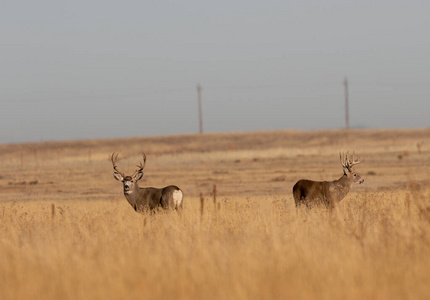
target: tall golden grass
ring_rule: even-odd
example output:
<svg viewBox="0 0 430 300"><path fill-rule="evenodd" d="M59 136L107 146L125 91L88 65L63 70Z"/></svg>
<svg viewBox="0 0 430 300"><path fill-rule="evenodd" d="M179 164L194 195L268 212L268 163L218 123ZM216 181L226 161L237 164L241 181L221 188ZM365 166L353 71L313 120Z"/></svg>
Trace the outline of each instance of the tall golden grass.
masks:
<svg viewBox="0 0 430 300"><path fill-rule="evenodd" d="M353 196L354 201L344 202L333 213L323 210L298 210L281 198L243 198L237 197L222 199L218 209L208 199L201 217L198 199L189 199L183 214L161 211L155 214L136 215L123 201L68 201L57 203L38 201L26 203L12 202L0 204L0 252L2 258L0 272L0 299L285 299L289 298L310 299L427 299L429 295L428 274L430 267L430 211L422 208L430 199L428 193L388 192Z"/></svg>
<svg viewBox="0 0 430 300"><path fill-rule="evenodd" d="M359 153L367 161L359 168L366 178L365 185L357 187L331 213L324 209L307 210L303 208L296 210L291 192L292 185L301 177L330 180L341 176L337 155L338 145L321 146L322 152L303 152L278 145L273 148L244 149L243 145L234 150L200 152L196 150L170 151L179 147L174 143L156 155L149 154L143 185L178 184L185 192L185 206L182 213L171 211L136 214L121 194L121 186L113 179L109 156L116 144L111 141L95 145L89 158L86 145L71 151L69 146L29 145L37 148L37 156L22 145L0 150L0 156L9 158L0 162L3 172L0 178L0 299L430 299L428 275L430 268L430 226L429 149L426 139L418 154L414 144L393 148L367 137L361 137L361 147L374 146ZM133 170L136 157L124 150L123 167ZM210 192L217 183L217 206L213 202ZM134 146L133 151L142 147L140 139ZM203 212L199 195L202 191L204 202ZM155 147L150 141L144 140L148 148ZM308 139L308 133L294 137ZM54 153L64 153L59 158Z"/></svg>

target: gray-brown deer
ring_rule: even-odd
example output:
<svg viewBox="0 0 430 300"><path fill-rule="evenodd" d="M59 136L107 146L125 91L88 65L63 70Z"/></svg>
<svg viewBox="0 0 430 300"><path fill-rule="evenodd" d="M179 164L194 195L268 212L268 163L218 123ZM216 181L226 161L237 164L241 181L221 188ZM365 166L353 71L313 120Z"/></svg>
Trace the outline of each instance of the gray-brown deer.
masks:
<svg viewBox="0 0 430 300"><path fill-rule="evenodd" d="M344 173L340 179L332 181L322 181L300 180L293 186L293 194L296 206L303 204L310 208L314 205L320 205L322 204L329 208L332 208L346 196L355 182L361 184L365 181L353 170L353 166L364 161L358 157L356 160L353 153L351 159L348 158L348 153L343 155L339 153L341 165L342 165Z"/></svg>
<svg viewBox="0 0 430 300"><path fill-rule="evenodd" d="M143 162L139 162L138 168L132 176L127 176L118 170L116 163L119 154L112 153L111 159L114 171L113 175L115 179L123 183L124 196L130 204L137 212L141 212L147 209L153 210L159 207L166 209L174 209L178 210L183 208L183 192L176 186L172 185L162 188L155 188L151 187L143 188L139 187L137 182L142 178L144 169L146 162L146 155L142 152Z"/></svg>

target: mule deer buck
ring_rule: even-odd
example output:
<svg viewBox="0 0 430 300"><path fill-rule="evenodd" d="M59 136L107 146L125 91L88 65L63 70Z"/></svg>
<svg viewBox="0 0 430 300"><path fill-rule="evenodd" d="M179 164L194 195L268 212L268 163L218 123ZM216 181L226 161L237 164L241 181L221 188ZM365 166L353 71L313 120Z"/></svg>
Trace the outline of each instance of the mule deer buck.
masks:
<svg viewBox="0 0 430 300"><path fill-rule="evenodd" d="M332 181L322 181L300 180L293 186L293 194L296 206L304 203L309 209L313 204L317 205L322 204L329 208L333 208L335 204L341 201L348 193L355 182L361 184L365 181L353 170L353 166L364 161L359 158L355 159L353 153L351 159L353 160L348 159L348 153L343 155L339 153L341 165L342 165L344 173L340 179Z"/></svg>
<svg viewBox="0 0 430 300"><path fill-rule="evenodd" d="M179 187L172 185L162 188L152 188L154 187L143 188L139 187L137 182L142 178L144 169L146 162L146 155L142 152L143 162L139 162L138 168L132 176L127 176L118 170L116 162L118 155L113 152L111 158L114 170L113 175L115 179L123 183L124 195L127 200L130 204L137 212L141 212L148 208L153 210L159 207L166 209L174 209L178 210L183 208L183 193Z"/></svg>

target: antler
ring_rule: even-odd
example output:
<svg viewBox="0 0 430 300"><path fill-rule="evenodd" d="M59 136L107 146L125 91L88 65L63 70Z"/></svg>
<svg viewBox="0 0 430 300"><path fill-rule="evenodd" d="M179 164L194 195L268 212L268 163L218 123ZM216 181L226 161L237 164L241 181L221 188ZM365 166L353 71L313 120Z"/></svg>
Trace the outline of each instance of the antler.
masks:
<svg viewBox="0 0 430 300"><path fill-rule="evenodd" d="M111 159L113 166L114 170L118 173L122 175L120 176L124 177L122 178L126 177L124 173L121 172L117 169L116 162L117 159L119 154L114 152L113 151L111 158Z"/></svg>
<svg viewBox="0 0 430 300"><path fill-rule="evenodd" d="M352 162L349 158L348 160L348 154L349 152L345 153L347 154L344 153L343 158L341 153L339 153L340 157L340 159L341 165L349 170L355 165L363 162L365 160L361 160L358 156L357 161L354 156L355 155L353 151L352 157Z"/></svg>
<svg viewBox="0 0 430 300"><path fill-rule="evenodd" d="M142 162L139 162L139 165L137 165L138 168L140 168L135 171L135 173L130 177L133 177L134 178L136 174L137 174L143 170L146 164L146 157L145 153L142 152L141 154L143 158L143 165Z"/></svg>

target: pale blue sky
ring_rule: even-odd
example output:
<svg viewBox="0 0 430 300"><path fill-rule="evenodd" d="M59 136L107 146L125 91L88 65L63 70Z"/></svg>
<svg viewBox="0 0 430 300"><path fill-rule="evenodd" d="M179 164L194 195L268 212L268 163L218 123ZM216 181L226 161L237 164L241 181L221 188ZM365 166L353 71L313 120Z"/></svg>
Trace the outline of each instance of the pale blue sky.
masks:
<svg viewBox="0 0 430 300"><path fill-rule="evenodd" d="M80 1L17 1L5 0L0 2L0 143L76 139L198 133L197 99L196 84L202 84L204 131L209 132L297 129L306 130L340 128L344 126L344 99L343 80L346 75L349 81L351 126L373 128L429 127L430 97L430 1L214 1Z"/></svg>

